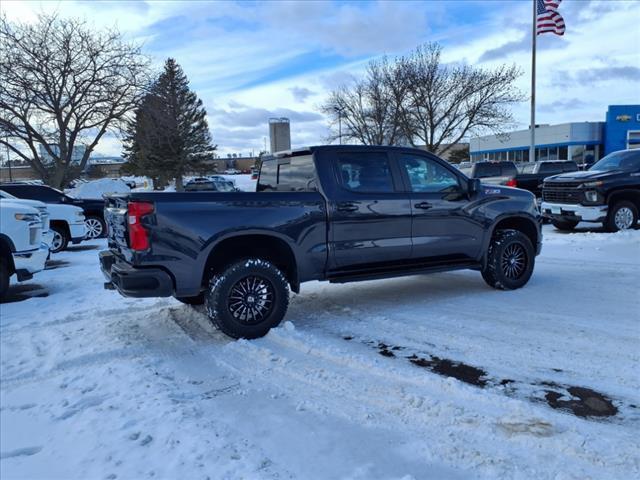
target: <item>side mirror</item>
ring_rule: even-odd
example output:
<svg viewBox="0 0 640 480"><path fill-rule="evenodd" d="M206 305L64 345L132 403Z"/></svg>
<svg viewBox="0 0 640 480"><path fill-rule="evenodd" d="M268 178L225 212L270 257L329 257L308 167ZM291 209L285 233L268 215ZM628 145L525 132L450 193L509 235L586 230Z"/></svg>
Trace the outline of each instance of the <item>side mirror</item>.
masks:
<svg viewBox="0 0 640 480"><path fill-rule="evenodd" d="M480 179L476 178L469 178L468 181L467 192L468 190L469 195L473 195L477 193L481 190L481 183Z"/></svg>

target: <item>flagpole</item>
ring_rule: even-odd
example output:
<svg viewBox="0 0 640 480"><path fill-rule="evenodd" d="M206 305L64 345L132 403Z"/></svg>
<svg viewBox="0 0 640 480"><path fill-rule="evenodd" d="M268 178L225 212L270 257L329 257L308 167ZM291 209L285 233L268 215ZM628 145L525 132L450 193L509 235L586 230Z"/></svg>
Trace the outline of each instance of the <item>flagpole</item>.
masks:
<svg viewBox="0 0 640 480"><path fill-rule="evenodd" d="M535 96L536 88L535 84L536 80L536 26L537 0L532 0L533 7L532 30L532 60L531 83L531 107L530 130L530 137L529 160L531 162L535 161Z"/></svg>

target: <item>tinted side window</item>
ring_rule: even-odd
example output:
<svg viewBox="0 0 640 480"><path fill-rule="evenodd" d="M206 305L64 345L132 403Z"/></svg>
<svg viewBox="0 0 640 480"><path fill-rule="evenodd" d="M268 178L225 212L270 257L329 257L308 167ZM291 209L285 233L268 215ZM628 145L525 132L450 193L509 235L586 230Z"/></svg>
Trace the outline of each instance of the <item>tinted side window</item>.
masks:
<svg viewBox="0 0 640 480"><path fill-rule="evenodd" d="M303 156L294 156L286 159L284 163L279 163L277 177L277 191L316 191L315 174L315 169L312 155L305 155Z"/></svg>
<svg viewBox="0 0 640 480"><path fill-rule="evenodd" d="M565 172L570 172L577 171L578 169L578 167L576 163L574 162L565 162L563 165L562 171Z"/></svg>
<svg viewBox="0 0 640 480"><path fill-rule="evenodd" d="M478 178L492 177L501 175L500 169L499 165L491 163L479 163L474 165L473 173L473 177Z"/></svg>
<svg viewBox="0 0 640 480"><path fill-rule="evenodd" d="M392 177L389 162L386 153L378 152L364 153L354 152L352 153L341 153L338 157L338 170L340 177L341 184L348 189L359 192L394 192Z"/></svg>
<svg viewBox="0 0 640 480"><path fill-rule="evenodd" d="M401 168L405 169L410 181L412 192L442 193L455 191L459 185L457 176L447 169L438 163L430 159L424 157L405 154L401 156Z"/></svg>
<svg viewBox="0 0 640 480"><path fill-rule="evenodd" d="M514 163L504 163L502 164L501 165L501 175L504 176L516 176L517 174L517 169Z"/></svg>
<svg viewBox="0 0 640 480"><path fill-rule="evenodd" d="M275 191L277 186L277 159L272 159L274 160L263 161L260 171L259 179L257 187L257 192L266 191Z"/></svg>
<svg viewBox="0 0 640 480"><path fill-rule="evenodd" d="M539 173L544 173L561 172L562 170L561 166L555 163L541 163L539 167Z"/></svg>

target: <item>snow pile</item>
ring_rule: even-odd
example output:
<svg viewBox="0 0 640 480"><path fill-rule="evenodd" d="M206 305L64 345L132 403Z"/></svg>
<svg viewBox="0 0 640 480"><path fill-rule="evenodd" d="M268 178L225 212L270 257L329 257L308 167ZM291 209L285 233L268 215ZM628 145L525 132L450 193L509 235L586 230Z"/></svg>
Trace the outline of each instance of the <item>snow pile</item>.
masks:
<svg viewBox="0 0 640 480"><path fill-rule="evenodd" d="M67 191L67 193L73 197L89 199L99 199L103 197L103 195L117 193L128 193L131 189L123 179L114 179L104 178L80 183L74 188Z"/></svg>
<svg viewBox="0 0 640 480"><path fill-rule="evenodd" d="M95 253L106 246L104 240L88 242L53 257L52 269L40 273L12 293L14 301L0 306L0 478L304 478L527 479L640 478L639 353L640 297L637 290L640 267L640 230L615 234L585 232L562 234L546 226L543 250L530 283L520 290L508 292L489 289L476 271L464 271L340 285L314 282L303 285L301 294L293 295L285 322L261 340L235 342L215 330L202 310L168 299L132 299L105 290ZM615 412L607 416L580 416L570 409L584 391L592 390L609 398ZM594 395L586 403L597 411L607 402ZM45 290L49 295L19 301L21 297ZM463 379L476 370L482 374L473 381Z"/></svg>

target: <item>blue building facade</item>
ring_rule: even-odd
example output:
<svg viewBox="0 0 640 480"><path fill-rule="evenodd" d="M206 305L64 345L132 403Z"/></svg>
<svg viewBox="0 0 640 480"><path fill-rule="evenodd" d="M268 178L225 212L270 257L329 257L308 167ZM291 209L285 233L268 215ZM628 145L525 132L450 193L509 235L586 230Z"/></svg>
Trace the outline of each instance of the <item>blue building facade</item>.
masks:
<svg viewBox="0 0 640 480"><path fill-rule="evenodd" d="M608 107L604 121L592 122L576 122L553 125L536 125L536 160L573 160L580 164L591 164L610 152L630 148L640 148L640 105L613 105ZM518 162L529 162L530 129L501 134L472 138L470 142L470 153L472 161L508 160Z"/></svg>
<svg viewBox="0 0 640 480"><path fill-rule="evenodd" d="M614 151L630 148L640 148L640 105L613 105L608 107L606 118L604 135L605 155Z"/></svg>

